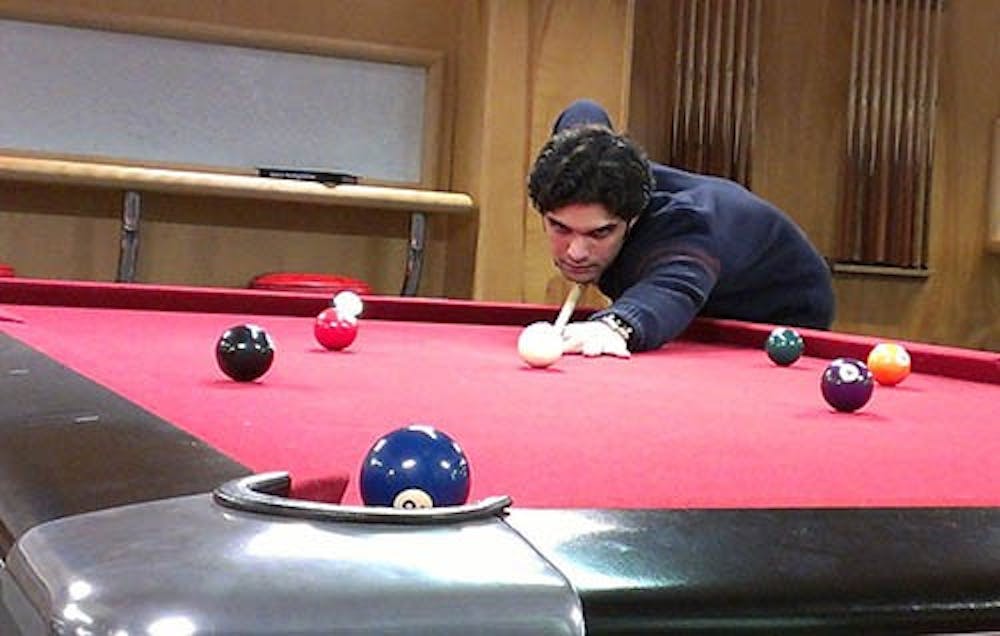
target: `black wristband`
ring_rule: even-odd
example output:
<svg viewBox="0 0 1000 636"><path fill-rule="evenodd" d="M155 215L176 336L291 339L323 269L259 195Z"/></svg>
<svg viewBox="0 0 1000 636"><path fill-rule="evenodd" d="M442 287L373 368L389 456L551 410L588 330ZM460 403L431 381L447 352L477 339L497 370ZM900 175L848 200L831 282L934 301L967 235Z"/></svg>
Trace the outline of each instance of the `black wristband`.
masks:
<svg viewBox="0 0 1000 636"><path fill-rule="evenodd" d="M621 337L625 342L630 351L633 343L633 338L635 331L631 325L619 316L613 313L609 313L601 316L597 319L610 328Z"/></svg>

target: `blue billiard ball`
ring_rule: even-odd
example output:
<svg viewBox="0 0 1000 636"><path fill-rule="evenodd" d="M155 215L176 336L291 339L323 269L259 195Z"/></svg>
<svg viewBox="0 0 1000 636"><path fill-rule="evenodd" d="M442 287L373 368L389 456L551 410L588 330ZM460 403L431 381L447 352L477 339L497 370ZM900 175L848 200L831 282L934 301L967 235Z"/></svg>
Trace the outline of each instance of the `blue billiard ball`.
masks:
<svg viewBox="0 0 1000 636"><path fill-rule="evenodd" d="M865 364L859 360L852 358L838 358L829 363L824 372L821 379L821 388L823 396L830 405L838 411L845 412L852 412L864 406L872 396L874 385L873 376Z"/></svg>
<svg viewBox="0 0 1000 636"><path fill-rule="evenodd" d="M464 450L450 436L428 425L414 424L391 432L376 441L365 457L360 476L360 489L363 502L370 506L388 506L406 509L461 505L466 503L470 488L470 469Z"/></svg>

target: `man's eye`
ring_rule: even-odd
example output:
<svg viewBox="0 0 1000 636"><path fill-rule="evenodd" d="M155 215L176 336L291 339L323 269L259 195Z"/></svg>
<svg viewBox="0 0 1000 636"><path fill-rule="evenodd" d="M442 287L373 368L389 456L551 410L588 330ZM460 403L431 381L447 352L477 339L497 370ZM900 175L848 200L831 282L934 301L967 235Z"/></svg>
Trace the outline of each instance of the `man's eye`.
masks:
<svg viewBox="0 0 1000 636"><path fill-rule="evenodd" d="M605 238L611 234L611 228L601 228L590 233L590 237L597 239Z"/></svg>

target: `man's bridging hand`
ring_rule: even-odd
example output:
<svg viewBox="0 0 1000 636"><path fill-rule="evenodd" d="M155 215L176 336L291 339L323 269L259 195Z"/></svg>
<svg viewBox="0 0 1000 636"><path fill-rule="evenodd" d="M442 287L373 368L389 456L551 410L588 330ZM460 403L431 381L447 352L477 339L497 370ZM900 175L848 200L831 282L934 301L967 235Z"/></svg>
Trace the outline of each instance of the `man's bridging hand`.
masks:
<svg viewBox="0 0 1000 636"><path fill-rule="evenodd" d="M593 320L567 324L562 332L564 349L564 353L579 353L588 357L594 357L602 355L610 355L622 358L627 358L631 355L625 339L604 322Z"/></svg>

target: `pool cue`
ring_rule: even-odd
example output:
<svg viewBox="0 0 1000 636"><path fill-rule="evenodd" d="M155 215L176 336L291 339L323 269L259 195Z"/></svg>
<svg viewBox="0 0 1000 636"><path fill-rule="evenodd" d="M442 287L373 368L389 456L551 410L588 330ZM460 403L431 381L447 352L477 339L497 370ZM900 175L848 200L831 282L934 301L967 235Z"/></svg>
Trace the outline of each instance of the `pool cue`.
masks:
<svg viewBox="0 0 1000 636"><path fill-rule="evenodd" d="M557 332L561 333L568 322L570 317L573 312L586 284L582 283L574 283L567 296L562 306L554 325Z"/></svg>

